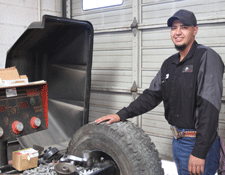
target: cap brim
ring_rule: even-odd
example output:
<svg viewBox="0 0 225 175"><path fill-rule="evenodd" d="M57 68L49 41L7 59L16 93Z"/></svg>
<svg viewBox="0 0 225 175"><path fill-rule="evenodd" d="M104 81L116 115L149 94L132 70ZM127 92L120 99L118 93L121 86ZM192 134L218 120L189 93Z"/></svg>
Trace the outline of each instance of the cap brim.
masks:
<svg viewBox="0 0 225 175"><path fill-rule="evenodd" d="M177 17L170 17L167 22L168 27L172 27L172 25L175 19L176 20L181 20Z"/></svg>

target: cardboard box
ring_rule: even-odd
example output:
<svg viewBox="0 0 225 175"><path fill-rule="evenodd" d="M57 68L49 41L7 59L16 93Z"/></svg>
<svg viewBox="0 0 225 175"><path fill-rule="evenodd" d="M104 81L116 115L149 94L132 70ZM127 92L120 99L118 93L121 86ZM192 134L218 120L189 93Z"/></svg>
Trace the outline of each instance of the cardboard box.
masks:
<svg viewBox="0 0 225 175"><path fill-rule="evenodd" d="M38 163L38 151L33 149L34 148L28 148L26 149L21 150L17 151L14 151L13 154L12 158L13 162L12 166L19 171L21 171L37 167Z"/></svg>
<svg viewBox="0 0 225 175"><path fill-rule="evenodd" d="M12 86L19 85L28 84L28 77L26 75L22 75L20 76L16 68L14 67L9 67L11 68L0 69L0 86Z"/></svg>

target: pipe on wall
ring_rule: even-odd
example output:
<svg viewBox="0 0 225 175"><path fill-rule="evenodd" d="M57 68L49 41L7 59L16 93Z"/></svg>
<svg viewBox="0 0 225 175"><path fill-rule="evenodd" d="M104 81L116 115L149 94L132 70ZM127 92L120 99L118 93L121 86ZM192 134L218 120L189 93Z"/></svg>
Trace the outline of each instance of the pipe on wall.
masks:
<svg viewBox="0 0 225 175"><path fill-rule="evenodd" d="M38 4L38 8L37 13L38 21L41 21L41 0L37 0Z"/></svg>
<svg viewBox="0 0 225 175"><path fill-rule="evenodd" d="M66 5L67 7L67 2L66 1L68 0L62 0L62 17L66 18L67 16L67 8Z"/></svg>

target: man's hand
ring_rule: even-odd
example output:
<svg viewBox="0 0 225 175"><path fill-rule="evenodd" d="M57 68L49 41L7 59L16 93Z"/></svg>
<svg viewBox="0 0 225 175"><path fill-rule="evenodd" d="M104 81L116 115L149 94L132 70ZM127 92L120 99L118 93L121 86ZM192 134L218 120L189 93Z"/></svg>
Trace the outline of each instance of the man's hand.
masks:
<svg viewBox="0 0 225 175"><path fill-rule="evenodd" d="M115 123L115 122L119 122L121 120L119 116L116 114L112 114L98 118L95 122L96 124L97 122L97 124L107 120L110 120L106 123L108 124Z"/></svg>
<svg viewBox="0 0 225 175"><path fill-rule="evenodd" d="M189 161L188 170L190 174L191 175L197 175L204 174L204 171L205 159L201 159L196 157L192 155L190 155Z"/></svg>

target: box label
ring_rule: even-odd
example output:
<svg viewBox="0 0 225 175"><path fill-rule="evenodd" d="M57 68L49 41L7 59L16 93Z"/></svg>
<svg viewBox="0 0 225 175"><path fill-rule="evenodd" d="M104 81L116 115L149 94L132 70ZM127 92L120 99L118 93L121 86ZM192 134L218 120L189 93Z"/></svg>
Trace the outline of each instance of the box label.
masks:
<svg viewBox="0 0 225 175"><path fill-rule="evenodd" d="M6 97L12 97L17 96L17 93L16 88L12 88L10 89L6 89Z"/></svg>

